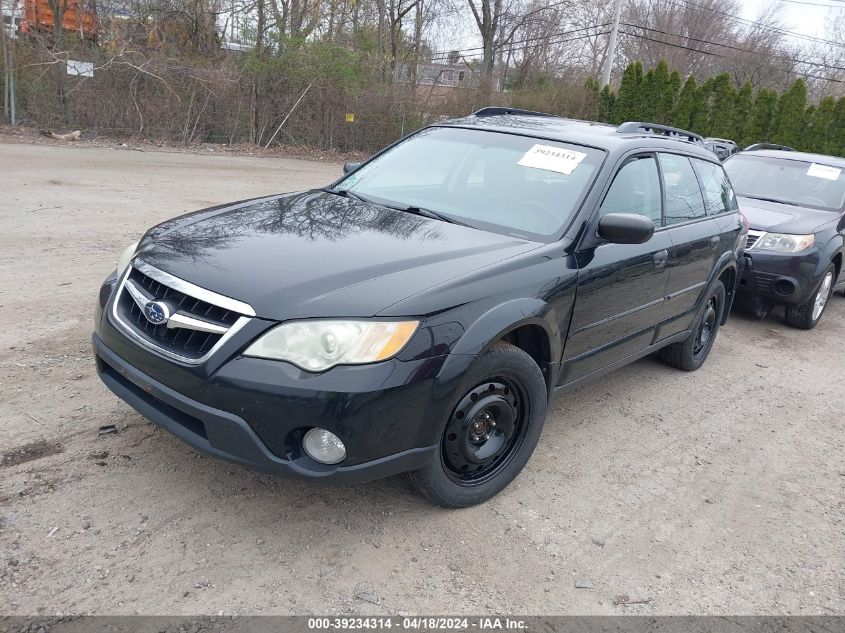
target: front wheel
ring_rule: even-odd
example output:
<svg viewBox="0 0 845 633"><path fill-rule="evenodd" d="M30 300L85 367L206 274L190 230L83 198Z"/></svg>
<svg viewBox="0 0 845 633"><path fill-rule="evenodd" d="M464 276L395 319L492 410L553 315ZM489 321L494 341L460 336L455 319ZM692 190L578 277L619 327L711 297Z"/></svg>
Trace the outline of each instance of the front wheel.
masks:
<svg viewBox="0 0 845 633"><path fill-rule="evenodd" d="M496 342L480 354L467 371L460 393L441 436L437 459L430 464L410 474L411 481L422 494L436 504L451 508L467 507L486 501L502 490L518 475L532 454L541 433L546 414L547 394L544 378L536 362L523 350L504 342Z"/></svg>
<svg viewBox="0 0 845 633"><path fill-rule="evenodd" d="M686 340L672 344L660 350L660 358L668 365L687 371L694 371L701 367L707 358L715 341L721 321L725 304L726 293L723 283L719 280L715 280L709 287L705 295L705 303L703 312L699 315L693 325L693 330Z"/></svg>
<svg viewBox="0 0 845 633"><path fill-rule="evenodd" d="M806 302L796 305L787 305L785 311L785 321L790 326L806 330L813 329L819 321L826 307L832 293L835 271L835 267L831 264L823 275L822 280L816 291Z"/></svg>

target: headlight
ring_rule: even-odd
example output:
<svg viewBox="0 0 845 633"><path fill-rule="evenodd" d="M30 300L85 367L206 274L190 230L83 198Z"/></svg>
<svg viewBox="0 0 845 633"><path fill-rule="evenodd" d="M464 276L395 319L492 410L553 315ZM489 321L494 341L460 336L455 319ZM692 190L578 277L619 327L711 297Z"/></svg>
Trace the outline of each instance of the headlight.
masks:
<svg viewBox="0 0 845 633"><path fill-rule="evenodd" d="M138 240L128 246L119 257L116 265L117 273L117 277L120 278L129 265L137 250L139 244Z"/></svg>
<svg viewBox="0 0 845 633"><path fill-rule="evenodd" d="M419 325L418 321L389 322L383 321L354 321L312 320L285 323L274 328L262 336L248 347L244 354L249 356L288 361L307 371L319 372L340 364L363 364L383 361L397 354L410 339Z"/></svg>
<svg viewBox="0 0 845 633"><path fill-rule="evenodd" d="M751 250L767 250L779 252L790 253L800 252L809 248L814 245L814 234L798 235L774 233L766 233L756 241Z"/></svg>

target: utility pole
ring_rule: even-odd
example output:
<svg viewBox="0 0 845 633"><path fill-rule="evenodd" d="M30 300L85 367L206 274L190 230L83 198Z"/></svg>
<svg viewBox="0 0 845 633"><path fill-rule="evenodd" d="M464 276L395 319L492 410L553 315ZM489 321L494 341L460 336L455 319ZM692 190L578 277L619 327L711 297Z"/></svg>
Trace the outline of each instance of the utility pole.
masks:
<svg viewBox="0 0 845 633"><path fill-rule="evenodd" d="M610 34L604 69L603 68L601 85L602 89L610 83L611 70L615 54L619 30L622 4L622 0L615 0L613 25Z"/></svg>
<svg viewBox="0 0 845 633"><path fill-rule="evenodd" d="M14 42L9 42L8 49L8 58L9 90L8 97L10 108L10 122L13 127L16 126L17 121L16 114L16 87L14 69Z"/></svg>
<svg viewBox="0 0 845 633"><path fill-rule="evenodd" d="M3 0L0 0L0 50L2 50L2 56L4 77L3 88L3 100L4 104L3 121L9 119L9 65L9 59L6 46L6 36L5 15L3 7ZM14 28L14 15L10 13L10 23L12 28Z"/></svg>

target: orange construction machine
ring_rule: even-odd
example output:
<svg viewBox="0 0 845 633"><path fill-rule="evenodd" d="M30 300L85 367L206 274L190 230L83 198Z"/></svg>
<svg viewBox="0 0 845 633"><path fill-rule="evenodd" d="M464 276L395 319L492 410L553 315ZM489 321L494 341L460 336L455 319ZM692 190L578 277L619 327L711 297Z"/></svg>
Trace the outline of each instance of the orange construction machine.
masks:
<svg viewBox="0 0 845 633"><path fill-rule="evenodd" d="M78 33L82 38L95 41L100 33L100 24L93 4L89 5L86 0L55 0L63 7L62 30L69 32ZM20 26L20 33L26 33L36 31L54 31L54 15L50 5L50 0L24 0L24 18Z"/></svg>

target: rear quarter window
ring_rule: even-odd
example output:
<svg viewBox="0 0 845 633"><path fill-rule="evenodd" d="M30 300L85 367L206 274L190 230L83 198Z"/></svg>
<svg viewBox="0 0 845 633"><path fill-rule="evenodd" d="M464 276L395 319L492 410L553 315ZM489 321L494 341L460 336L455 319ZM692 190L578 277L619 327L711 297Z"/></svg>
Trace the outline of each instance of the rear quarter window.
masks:
<svg viewBox="0 0 845 633"><path fill-rule="evenodd" d="M690 221L706 216L706 209L699 183L690 161L686 156L666 153L659 153L659 160L664 182L665 196L665 225L671 225Z"/></svg>
<svg viewBox="0 0 845 633"><path fill-rule="evenodd" d="M711 215L734 211L739 208L730 182L722 166L704 160L692 158L692 163L699 177L707 211Z"/></svg>

